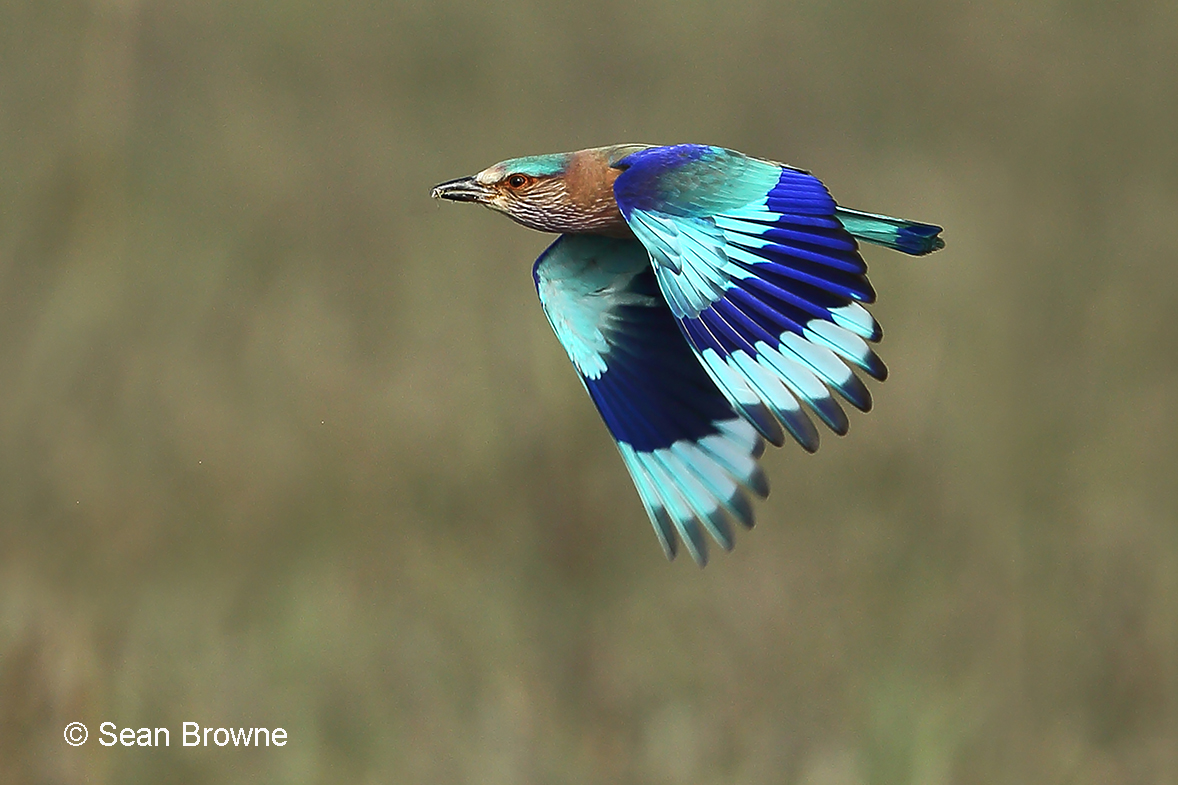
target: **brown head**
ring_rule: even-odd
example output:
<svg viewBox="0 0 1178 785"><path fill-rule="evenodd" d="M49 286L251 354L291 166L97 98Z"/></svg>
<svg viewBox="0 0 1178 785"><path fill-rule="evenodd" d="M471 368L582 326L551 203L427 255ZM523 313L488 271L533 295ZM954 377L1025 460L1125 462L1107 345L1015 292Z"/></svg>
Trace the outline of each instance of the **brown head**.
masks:
<svg viewBox="0 0 1178 785"><path fill-rule="evenodd" d="M630 232L617 207L612 188L614 180L621 171L612 167L622 158L648 145L614 145L566 153L550 154L512 159L493 165L473 176L441 183L432 190L432 197L478 203L505 214L524 226L541 231L563 233L592 233L626 237Z"/></svg>

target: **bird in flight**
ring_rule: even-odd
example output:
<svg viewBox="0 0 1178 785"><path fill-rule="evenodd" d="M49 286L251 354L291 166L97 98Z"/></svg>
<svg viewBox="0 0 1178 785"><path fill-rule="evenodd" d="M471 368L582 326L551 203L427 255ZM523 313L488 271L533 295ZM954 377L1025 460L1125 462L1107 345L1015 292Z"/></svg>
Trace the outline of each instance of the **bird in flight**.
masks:
<svg viewBox="0 0 1178 785"><path fill-rule="evenodd" d="M871 346L883 336L877 322L863 306L876 298L857 244L860 240L919 256L944 247L938 226L852 210L837 205L822 182L805 170L714 146L625 144L505 160L471 176L438 184L432 197L485 205L530 228L561 235L538 257L532 273L543 310L613 437L667 558L675 558L680 540L700 567L708 561L706 530L725 551L733 547L732 521L751 529L754 521L749 495L765 498L769 488L758 461L766 441L781 447L787 433L810 453L819 447L819 434L810 415L841 436L849 423L836 395L863 412L871 408L871 395L856 371L882 382L888 371Z"/></svg>

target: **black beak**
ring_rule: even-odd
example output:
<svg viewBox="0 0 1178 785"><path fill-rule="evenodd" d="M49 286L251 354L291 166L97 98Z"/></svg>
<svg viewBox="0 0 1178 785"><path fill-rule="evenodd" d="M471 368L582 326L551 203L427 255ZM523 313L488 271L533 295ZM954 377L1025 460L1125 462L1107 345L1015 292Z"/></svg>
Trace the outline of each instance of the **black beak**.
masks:
<svg viewBox="0 0 1178 785"><path fill-rule="evenodd" d="M483 202L491 193L490 189L477 182L474 177L464 177L439 184L432 189L431 194L432 198L444 199L461 202Z"/></svg>

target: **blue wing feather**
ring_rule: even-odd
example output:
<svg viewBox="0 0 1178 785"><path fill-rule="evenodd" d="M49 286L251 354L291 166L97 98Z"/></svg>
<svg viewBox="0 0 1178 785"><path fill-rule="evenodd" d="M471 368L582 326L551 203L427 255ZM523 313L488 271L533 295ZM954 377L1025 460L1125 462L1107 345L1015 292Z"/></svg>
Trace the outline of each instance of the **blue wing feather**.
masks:
<svg viewBox="0 0 1178 785"><path fill-rule="evenodd" d="M692 353L658 285L645 248L634 240L588 235L563 235L543 253L533 269L543 309L616 442L666 554L673 558L681 540L697 563L707 562L706 530L726 550L734 544L730 519L750 528L754 522L747 492L764 497L769 489L757 461L764 445L756 431L734 409Z"/></svg>
<svg viewBox="0 0 1178 785"><path fill-rule="evenodd" d="M941 246L938 227L839 208L821 181L806 172L713 146L683 145L636 151L618 162L614 193L623 216L650 253L657 280L680 327L714 383L768 440L780 444L780 429L764 420L768 411L808 450L817 449L817 432L797 403L801 401L837 434L847 431L847 418L831 391L864 412L871 407L871 395L852 367L880 380L886 377L886 368L869 344L882 336L878 325L861 305L876 300L856 238L920 254Z"/></svg>

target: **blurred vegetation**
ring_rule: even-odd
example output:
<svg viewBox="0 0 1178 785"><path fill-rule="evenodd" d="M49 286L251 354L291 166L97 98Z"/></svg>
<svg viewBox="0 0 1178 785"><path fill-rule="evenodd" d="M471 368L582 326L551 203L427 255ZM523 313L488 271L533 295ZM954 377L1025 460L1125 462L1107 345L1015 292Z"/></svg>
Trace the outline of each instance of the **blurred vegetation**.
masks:
<svg viewBox="0 0 1178 785"><path fill-rule="evenodd" d="M0 48L0 778L0 783L798 783L805 785L1178 782L1178 374L1175 368L1178 224L1178 5L1172 2L742 2L211 2L3 2ZM876 410L811 458L791 447L765 456L774 490L755 530L705 570L664 561L620 460L536 304L528 269L547 240L484 211L431 202L428 187L508 157L623 141L716 143L812 168L845 205L945 224L948 249L924 260L868 249L892 379L876 389ZM181 722L286 727L291 739L283 750L183 749ZM173 729L168 749L106 748L96 743L99 722ZM67 748L61 729L75 719L90 726L90 743Z"/></svg>

